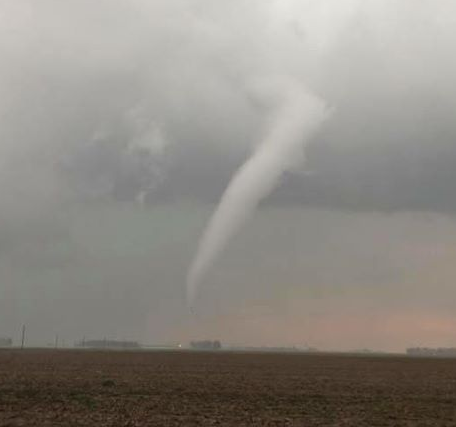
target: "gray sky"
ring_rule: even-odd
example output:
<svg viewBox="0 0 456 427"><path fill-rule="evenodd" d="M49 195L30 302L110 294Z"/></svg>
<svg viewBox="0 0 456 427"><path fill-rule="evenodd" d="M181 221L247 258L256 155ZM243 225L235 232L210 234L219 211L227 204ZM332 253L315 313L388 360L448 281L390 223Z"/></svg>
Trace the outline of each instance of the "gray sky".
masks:
<svg viewBox="0 0 456 427"><path fill-rule="evenodd" d="M455 247L456 165L456 59L456 5L453 1L335 0L218 1L208 0L40 0L0 0L0 335L16 335L25 321L37 343L48 342L57 332L71 341L83 335L137 338L146 342L177 341L214 336L228 342L258 344L310 344L325 348L345 349L363 347L401 349L408 345L454 345L456 289L453 285ZM185 276L206 221L232 175L263 136L271 101L257 96L256 81L279 75L295 78L325 101L332 112L306 151L307 162L286 177L216 263L201 287L197 319L189 318L185 305Z"/></svg>

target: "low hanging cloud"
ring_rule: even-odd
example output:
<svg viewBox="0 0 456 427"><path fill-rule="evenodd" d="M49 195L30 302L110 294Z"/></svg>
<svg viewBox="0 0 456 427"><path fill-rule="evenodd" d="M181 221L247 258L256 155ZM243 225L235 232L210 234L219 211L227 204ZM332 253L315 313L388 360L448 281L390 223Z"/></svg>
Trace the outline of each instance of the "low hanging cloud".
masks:
<svg viewBox="0 0 456 427"><path fill-rule="evenodd" d="M453 2L430 2L356 1L341 2L332 1L233 1L228 5L201 0L143 1L59 1L2 0L0 7L1 34L0 49L0 144L3 180L0 190L4 200L19 191L37 202L67 198L109 198L134 199L147 193L146 200L188 197L216 201L231 175L243 161L259 139L268 105L258 105L249 92L249 81L259 75L288 74L304 83L334 108L334 113L308 151L308 167L312 177L292 174L268 200L348 209L453 211L456 206L453 188L456 128L453 118L456 102L456 91L452 83L456 65L451 53L456 40ZM130 148L138 141L151 140L138 150Z"/></svg>
<svg viewBox="0 0 456 427"><path fill-rule="evenodd" d="M2 253L30 239L39 243L68 239L65 207L95 202L108 203L114 200L158 204L171 200L195 199L204 204L218 202L232 175L249 156L263 137L271 106L270 100L256 97L251 82L265 76L288 75L325 101L333 113L306 148L306 164L301 163L288 172L262 205L303 206L341 210L454 212L456 208L455 186L456 140L456 89L453 83L456 65L453 53L456 37L453 18L456 7L452 1L431 2L361 1L234 1L224 4L203 0L135 0L65 1L0 0L0 184Z"/></svg>

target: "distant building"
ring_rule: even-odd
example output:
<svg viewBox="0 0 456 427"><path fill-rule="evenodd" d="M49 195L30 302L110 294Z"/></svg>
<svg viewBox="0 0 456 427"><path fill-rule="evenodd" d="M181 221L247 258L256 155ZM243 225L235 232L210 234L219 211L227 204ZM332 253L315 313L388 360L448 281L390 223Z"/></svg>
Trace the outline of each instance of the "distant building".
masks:
<svg viewBox="0 0 456 427"><path fill-rule="evenodd" d="M456 348L437 348L417 347L412 348L407 348L406 353L407 355L412 356L437 357L456 357Z"/></svg>
<svg viewBox="0 0 456 427"><path fill-rule="evenodd" d="M222 346L221 345L220 341L216 340L212 341L213 340L204 340L200 341L191 341L190 344L190 348L196 350L220 350Z"/></svg>
<svg viewBox="0 0 456 427"><path fill-rule="evenodd" d="M82 340L75 343L76 347L88 348L101 349L138 349L142 347L138 342L134 341L116 340L111 340L103 339L101 340Z"/></svg>
<svg viewBox="0 0 456 427"><path fill-rule="evenodd" d="M11 347L13 343L12 339L10 338L0 337L0 347Z"/></svg>
<svg viewBox="0 0 456 427"><path fill-rule="evenodd" d="M234 351L260 352L282 353L301 352L306 352L317 351L316 349L308 348L302 349L295 347L268 346L231 346L227 349Z"/></svg>

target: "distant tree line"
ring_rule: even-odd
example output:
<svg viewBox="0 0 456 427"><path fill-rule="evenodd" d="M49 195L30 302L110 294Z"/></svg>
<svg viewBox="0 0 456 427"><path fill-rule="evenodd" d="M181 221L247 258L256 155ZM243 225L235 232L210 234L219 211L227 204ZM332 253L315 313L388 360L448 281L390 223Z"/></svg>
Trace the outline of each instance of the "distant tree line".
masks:
<svg viewBox="0 0 456 427"><path fill-rule="evenodd" d="M456 357L456 348L437 348L417 347L412 348L408 348L406 351L407 355L416 356L437 356L446 357L450 356L452 357Z"/></svg>
<svg viewBox="0 0 456 427"><path fill-rule="evenodd" d="M87 340L83 339L83 340L76 342L75 345L76 347L91 348L104 349L102 348L115 349L137 349L142 347L138 342L134 341L116 340L109 340L105 339L97 340Z"/></svg>
<svg viewBox="0 0 456 427"><path fill-rule="evenodd" d="M202 350L218 350L222 348L221 344L219 340L204 340L200 341L191 341L190 343L190 347L191 349Z"/></svg>
<svg viewBox="0 0 456 427"><path fill-rule="evenodd" d="M13 343L13 340L10 338L8 338L0 337L0 347L11 347Z"/></svg>

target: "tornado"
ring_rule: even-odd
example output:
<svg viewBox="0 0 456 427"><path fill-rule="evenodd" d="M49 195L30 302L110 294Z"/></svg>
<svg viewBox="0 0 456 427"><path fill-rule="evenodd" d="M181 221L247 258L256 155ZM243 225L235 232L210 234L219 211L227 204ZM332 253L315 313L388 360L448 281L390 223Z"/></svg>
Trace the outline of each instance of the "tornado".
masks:
<svg viewBox="0 0 456 427"><path fill-rule="evenodd" d="M231 239L254 212L261 200L269 195L278 184L284 172L291 171L305 160L305 147L327 117L328 111L323 100L308 91L305 87L294 81L273 82L260 92L272 106L272 112L265 131L263 140L259 143L251 156L236 172L225 191L203 234L195 257L188 272L186 285L187 289L187 302L191 311L195 301L199 287L207 271L224 250Z"/></svg>

